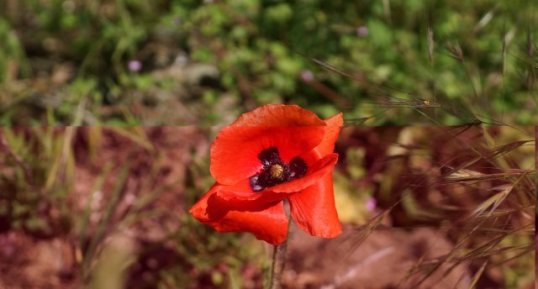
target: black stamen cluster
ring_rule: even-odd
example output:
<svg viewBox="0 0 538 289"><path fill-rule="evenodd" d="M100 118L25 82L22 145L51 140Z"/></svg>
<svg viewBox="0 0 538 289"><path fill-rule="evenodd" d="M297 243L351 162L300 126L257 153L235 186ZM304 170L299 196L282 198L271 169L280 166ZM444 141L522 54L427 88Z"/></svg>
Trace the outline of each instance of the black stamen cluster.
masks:
<svg viewBox="0 0 538 289"><path fill-rule="evenodd" d="M270 147L265 149L258 154L258 159L262 162L263 168L261 172L249 178L252 191L258 192L268 187L274 186L294 179L304 176L307 170L307 166L303 159L296 157L291 160L288 164L284 163L280 158L278 150L276 147ZM271 168L274 166L281 166L282 172L275 176L275 175L271 173Z"/></svg>

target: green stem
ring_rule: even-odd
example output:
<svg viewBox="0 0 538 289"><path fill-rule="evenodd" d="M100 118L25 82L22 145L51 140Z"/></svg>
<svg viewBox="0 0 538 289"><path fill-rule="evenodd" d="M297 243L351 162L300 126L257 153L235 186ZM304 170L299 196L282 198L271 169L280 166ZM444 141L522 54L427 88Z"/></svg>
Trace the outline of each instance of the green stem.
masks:
<svg viewBox="0 0 538 289"><path fill-rule="evenodd" d="M271 272L269 283L269 289L281 289L281 277L283 270L284 272L286 250L287 248L287 239L282 244L274 246L272 261Z"/></svg>
<svg viewBox="0 0 538 289"><path fill-rule="evenodd" d="M281 276L284 270L286 258L287 243L289 238L292 219L291 218L289 203L288 203L287 198L284 202L285 213L288 219L287 237L283 243L279 245L274 245L273 252L271 268L269 282L269 289L281 289Z"/></svg>

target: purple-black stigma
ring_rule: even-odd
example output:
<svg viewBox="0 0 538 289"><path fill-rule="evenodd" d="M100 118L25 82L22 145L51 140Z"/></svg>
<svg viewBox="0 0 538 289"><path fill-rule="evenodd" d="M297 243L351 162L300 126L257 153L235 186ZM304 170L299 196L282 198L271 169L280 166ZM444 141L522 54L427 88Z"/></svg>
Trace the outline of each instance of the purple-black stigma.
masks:
<svg viewBox="0 0 538 289"><path fill-rule="evenodd" d="M258 157L264 167L260 172L249 179L251 188L253 191L258 192L268 187L274 186L304 176L307 171L307 166L303 159L296 157L291 160L288 164L284 163L280 158L278 150L276 147L270 147L265 149L258 154Z"/></svg>

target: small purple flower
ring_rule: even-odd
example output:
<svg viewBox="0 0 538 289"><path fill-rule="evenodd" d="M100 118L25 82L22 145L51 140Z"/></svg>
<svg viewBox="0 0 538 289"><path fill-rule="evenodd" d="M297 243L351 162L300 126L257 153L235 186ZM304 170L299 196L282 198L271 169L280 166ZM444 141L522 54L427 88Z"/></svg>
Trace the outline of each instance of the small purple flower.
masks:
<svg viewBox="0 0 538 289"><path fill-rule="evenodd" d="M362 38L363 37L369 36L368 35L369 32L367 27L365 26L359 26L358 28L357 26L356 32L357 36Z"/></svg>
<svg viewBox="0 0 538 289"><path fill-rule="evenodd" d="M181 17L177 16L172 19L172 23L174 26L178 26L182 24L182 22L183 22Z"/></svg>
<svg viewBox="0 0 538 289"><path fill-rule="evenodd" d="M310 82L314 80L314 76L312 72L309 70L302 70L300 74L301 79L306 82Z"/></svg>
<svg viewBox="0 0 538 289"><path fill-rule="evenodd" d="M371 197L367 200L366 205L366 209L370 212L371 212L375 211L377 203L376 199L372 197Z"/></svg>
<svg viewBox="0 0 538 289"><path fill-rule="evenodd" d="M138 60L130 60L128 63L128 69L133 72L137 72L141 70L142 68L142 63Z"/></svg>

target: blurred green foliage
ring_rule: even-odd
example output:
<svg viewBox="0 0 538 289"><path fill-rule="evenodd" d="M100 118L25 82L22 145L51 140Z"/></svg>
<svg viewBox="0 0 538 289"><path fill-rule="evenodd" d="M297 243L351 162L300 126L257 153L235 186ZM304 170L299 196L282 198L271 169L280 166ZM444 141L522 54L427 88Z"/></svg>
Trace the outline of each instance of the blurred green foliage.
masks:
<svg viewBox="0 0 538 289"><path fill-rule="evenodd" d="M39 121L42 115L22 108L37 106L37 111L51 110L65 123L72 123L74 107L84 101L88 123L121 123L133 115L138 123L150 123L150 117L141 115L138 105L149 110L171 105L165 99L172 99L194 112L195 118L163 117L158 123L173 124L219 122L228 114L234 115L264 103L297 103L325 116L344 110L348 119L360 119L350 124L408 124L420 122L447 124L478 122L531 124L537 120L536 67L536 3L521 0L508 2L485 0L470 3L430 1L280 1L248 0L212 1L167 1L109 0L96 2L67 0L5 0L0 13L0 35L4 40L0 45L0 111L2 124L22 123L21 117L27 115ZM184 84L195 73L188 68L197 63L214 64L219 73L214 83L206 85L201 78L202 93ZM235 105L223 111L221 98L231 97ZM62 81L56 81L62 66L72 68ZM163 72L178 66L185 77ZM121 108L103 113L103 107ZM217 116L208 112L208 108L219 111ZM131 66L133 60L139 67Z"/></svg>
<svg viewBox="0 0 538 289"><path fill-rule="evenodd" d="M4 169L0 175L0 232L12 229L26 231L41 237L47 237L68 232L73 225L70 218L71 209L65 201L74 180L74 162L72 151L67 147L73 134L72 129L68 129L65 134L59 134L51 128L36 128L30 131L25 131L7 128L0 130L0 161ZM32 138L33 135L40 135L40 138Z"/></svg>
<svg viewBox="0 0 538 289"><path fill-rule="evenodd" d="M0 128L0 234L19 233L41 240L62 239L73 246L76 258L73 269L73 283L78 283L85 288L123 288L123 284L127 283L126 288L158 288L181 287L189 284L190 288L200 288L204 286L235 289L260 287L262 271L269 268L262 243L245 234L222 234L199 222L186 212L169 210L158 204L158 200L165 194L174 193L173 199L186 209L191 207L202 192L206 191L213 181L208 172L208 157L206 153L200 156L194 154L194 162L188 165L188 180L174 180L172 193L169 186L158 180L164 164L158 162L163 151L158 151L145 130L139 127L129 128L92 126L88 128L37 126L36 127ZM126 149L148 152L154 152L153 161L143 167L144 178L135 176L133 170L141 167L133 160L122 162L116 160L96 161L106 148L104 144L112 135L124 137L127 141ZM149 220L162 220L171 215L181 226L172 230L162 223L158 230L163 234L161 241L139 239L133 235L125 234L125 229L131 232ZM124 213L119 213L125 206L126 191L131 191L135 186L140 192ZM92 164L98 167L90 179L86 179L81 167L91 170ZM83 193L78 195L76 187L83 186ZM186 193L177 194L178 187ZM176 128L176 133L181 133L181 128ZM128 185L138 181L140 185ZM181 167L188 164L176 163ZM102 206L96 205L105 200ZM115 154L121 154L119 149Z"/></svg>

